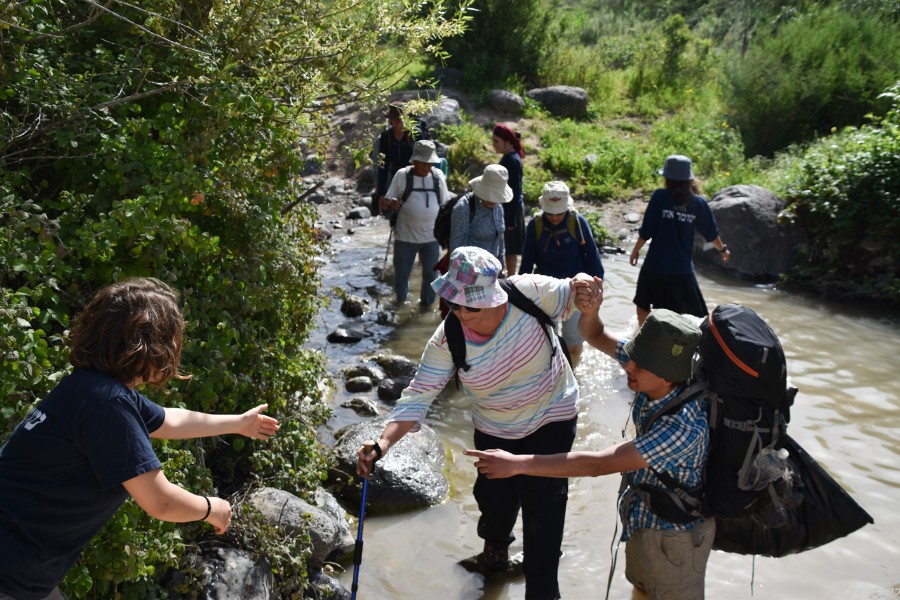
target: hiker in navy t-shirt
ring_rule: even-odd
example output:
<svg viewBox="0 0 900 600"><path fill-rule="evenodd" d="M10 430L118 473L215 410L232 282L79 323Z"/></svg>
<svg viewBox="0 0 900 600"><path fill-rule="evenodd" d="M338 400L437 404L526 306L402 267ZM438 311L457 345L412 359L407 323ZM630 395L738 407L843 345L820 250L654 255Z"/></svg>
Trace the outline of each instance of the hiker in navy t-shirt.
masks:
<svg viewBox="0 0 900 600"><path fill-rule="evenodd" d="M622 541L626 541L626 579L651 599L698 600L704 597L705 569L715 535L715 519L694 517L650 507L649 489L666 488L665 477L686 488L699 488L707 459L709 442L705 398L702 394L692 398L672 412L666 410L682 391L691 375L691 360L702 335L694 318L664 309L653 310L635 337L630 340L621 340L606 331L598 313L602 295L601 281L596 277L594 284L588 287L576 281L576 301L582 311L581 332L586 341L618 361L627 374L628 387L636 393L631 415L637 434L635 438L601 451L584 451L544 455L526 454L515 455L499 450L466 450L466 454L477 458L475 466L481 474L491 479L526 475L548 477L596 476L622 472L627 487L620 498L619 510L623 525Z"/></svg>
<svg viewBox="0 0 900 600"><path fill-rule="evenodd" d="M375 155L377 168L376 181L376 188L373 206L373 213L377 214L384 202L388 188L396 172L409 164L412 156L414 143L418 139L423 139L420 132L414 132L405 127L401 108L397 105L389 105L386 115L388 122L388 127L378 136L375 146Z"/></svg>
<svg viewBox="0 0 900 600"><path fill-rule="evenodd" d="M652 195L639 230L639 237L630 255L630 263L636 267L640 251L646 241L652 240L640 270L634 300L639 325L643 322L652 308L665 308L680 313L704 317L708 311L695 276L692 257L695 231L721 253L723 264L729 261L731 253L721 239L716 221L705 199L700 195L692 172L690 158L680 155L668 156L659 174L665 178L665 189L657 189Z"/></svg>
<svg viewBox="0 0 900 600"><path fill-rule="evenodd" d="M149 515L169 522L208 521L219 534L230 526L232 510L227 500L192 493L168 481L151 444L151 439L184 439L233 433L264 440L277 433L278 421L262 414L265 404L238 415L216 415L159 406L134 389L145 383L159 388L172 378L189 379L178 372L185 324L173 289L152 278L132 278L103 288L73 320L68 338L70 363L75 367L20 423L0 451L0 600L37 600L63 598L57 587L88 543L130 495Z"/></svg>

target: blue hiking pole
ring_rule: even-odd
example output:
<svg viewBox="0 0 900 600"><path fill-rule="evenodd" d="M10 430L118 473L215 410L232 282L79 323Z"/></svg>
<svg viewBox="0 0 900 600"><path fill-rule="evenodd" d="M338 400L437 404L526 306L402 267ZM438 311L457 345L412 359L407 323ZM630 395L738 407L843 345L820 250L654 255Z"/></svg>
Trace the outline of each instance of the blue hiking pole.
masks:
<svg viewBox="0 0 900 600"><path fill-rule="evenodd" d="M359 514L359 520L353 560L354 568L351 590L351 600L356 600L359 572L362 559L363 543L363 532L367 498L367 491L369 480L367 476L363 481ZM368 453L375 449L376 458L371 465L374 470L374 462L381 458L382 452L380 446L375 442L365 442L364 447Z"/></svg>

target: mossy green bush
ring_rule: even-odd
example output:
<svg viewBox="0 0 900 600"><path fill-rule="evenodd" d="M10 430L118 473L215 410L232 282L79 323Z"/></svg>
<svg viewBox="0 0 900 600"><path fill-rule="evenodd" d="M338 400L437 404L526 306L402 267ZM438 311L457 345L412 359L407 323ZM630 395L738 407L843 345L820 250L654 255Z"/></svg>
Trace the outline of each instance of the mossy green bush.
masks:
<svg viewBox="0 0 900 600"><path fill-rule="evenodd" d="M895 81L900 69L900 20L895 9L870 10L863 4L849 7L837 4L776 21L771 31L759 31L747 49L736 49L725 64L727 104L734 126L741 132L748 156L760 154L769 156L793 143L806 142L817 136L827 135L833 128L863 124L865 115L877 109L876 96Z"/></svg>
<svg viewBox="0 0 900 600"><path fill-rule="evenodd" d="M218 413L242 412L264 402L283 427L268 444L234 437L154 443L168 478L196 492L231 497L261 481L304 496L319 483L329 465L315 433L329 413L322 355L303 346L321 301L317 258L323 251L311 206L297 201L304 155L323 148L331 135L330 112L344 102L382 103L387 91L417 58L439 50L440 39L459 32L464 19L439 1L425 7L366 0L311 3L300 0L264 0L250 4L154 0L106 5L51 0L2 5L0 43L0 360L0 441L69 369L63 339L72 315L102 286L128 276L155 276L180 291L187 326L182 368L194 378L146 393L161 404ZM128 501L86 550L63 586L70 598L159 597L158 577L168 568L182 565L209 529L203 524L174 525L150 518ZM291 595L305 582L305 561L301 555L279 574L295 583ZM287 542L262 533L261 552L283 557Z"/></svg>
<svg viewBox="0 0 900 600"><path fill-rule="evenodd" d="M831 297L868 298L900 304L900 156L900 81L882 95L891 105L886 116L860 128L849 128L814 145L800 158L790 165L780 192L787 202L783 217L803 230L805 238L803 262L789 274L788 283L819 291Z"/></svg>

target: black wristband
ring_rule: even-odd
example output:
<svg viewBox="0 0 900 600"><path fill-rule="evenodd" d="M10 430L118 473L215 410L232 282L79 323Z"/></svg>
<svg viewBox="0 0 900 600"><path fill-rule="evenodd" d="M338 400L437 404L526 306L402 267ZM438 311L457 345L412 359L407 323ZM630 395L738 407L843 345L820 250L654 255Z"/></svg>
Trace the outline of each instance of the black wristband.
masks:
<svg viewBox="0 0 900 600"><path fill-rule="evenodd" d="M727 244L723 244L722 248L717 252L721 253L725 253L728 249L728 248Z"/></svg>
<svg viewBox="0 0 900 600"><path fill-rule="evenodd" d="M373 463L378 461L378 460L382 458L383 454L383 452L377 440L376 440L373 446L373 450L376 454L376 458L374 459Z"/></svg>
<svg viewBox="0 0 900 600"><path fill-rule="evenodd" d="M207 509L206 513L200 521L204 521L208 518L211 513L211 502L209 498L210 497L204 496L203 497L206 501L207 505Z"/></svg>

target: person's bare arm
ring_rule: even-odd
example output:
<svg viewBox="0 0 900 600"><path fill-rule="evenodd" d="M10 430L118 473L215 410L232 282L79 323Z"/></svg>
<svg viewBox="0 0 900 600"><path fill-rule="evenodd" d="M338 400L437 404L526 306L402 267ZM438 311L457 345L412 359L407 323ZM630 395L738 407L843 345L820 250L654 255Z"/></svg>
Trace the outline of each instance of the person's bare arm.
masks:
<svg viewBox="0 0 900 600"><path fill-rule="evenodd" d="M615 359L615 352L618 339L607 332L599 314L599 309L603 299L602 282L600 278L594 277L594 284L588 287L581 281L575 283L576 305L581 312L579 320L579 332L586 342Z"/></svg>
<svg viewBox="0 0 900 600"><path fill-rule="evenodd" d="M357 474L367 478L371 472L372 466L378 455L374 448L374 444L378 444L383 457L395 443L396 443L416 425L416 421L400 421L398 422L392 422L387 424L378 440L369 440L364 442L358 453Z"/></svg>
<svg viewBox="0 0 900 600"><path fill-rule="evenodd" d="M639 258L639 253L646 240L639 237L631 253L630 258L630 263L632 266L636 266Z"/></svg>
<svg viewBox="0 0 900 600"><path fill-rule="evenodd" d="M150 434L153 439L186 439L227 434L238 434L255 439L266 440L277 432L280 426L277 420L262 413L269 405L263 404L249 410L242 414L217 415L177 408L165 408L165 418L163 424Z"/></svg>
<svg viewBox="0 0 900 600"><path fill-rule="evenodd" d="M597 476L629 471L648 467L647 463L637 450L633 443L629 441L597 452L579 451L547 455L516 455L500 450L465 450L465 455L477 457L474 466L489 479L505 478L517 475L525 475L551 477L566 477Z"/></svg>
<svg viewBox="0 0 900 600"><path fill-rule="evenodd" d="M151 516L160 520L179 523L204 520L210 523L218 534L224 533L230 525L232 512L230 503L222 498L210 497L208 506L206 497L194 494L168 481L161 469L155 469L124 482L124 487L140 507ZM204 519L209 505L209 515Z"/></svg>

